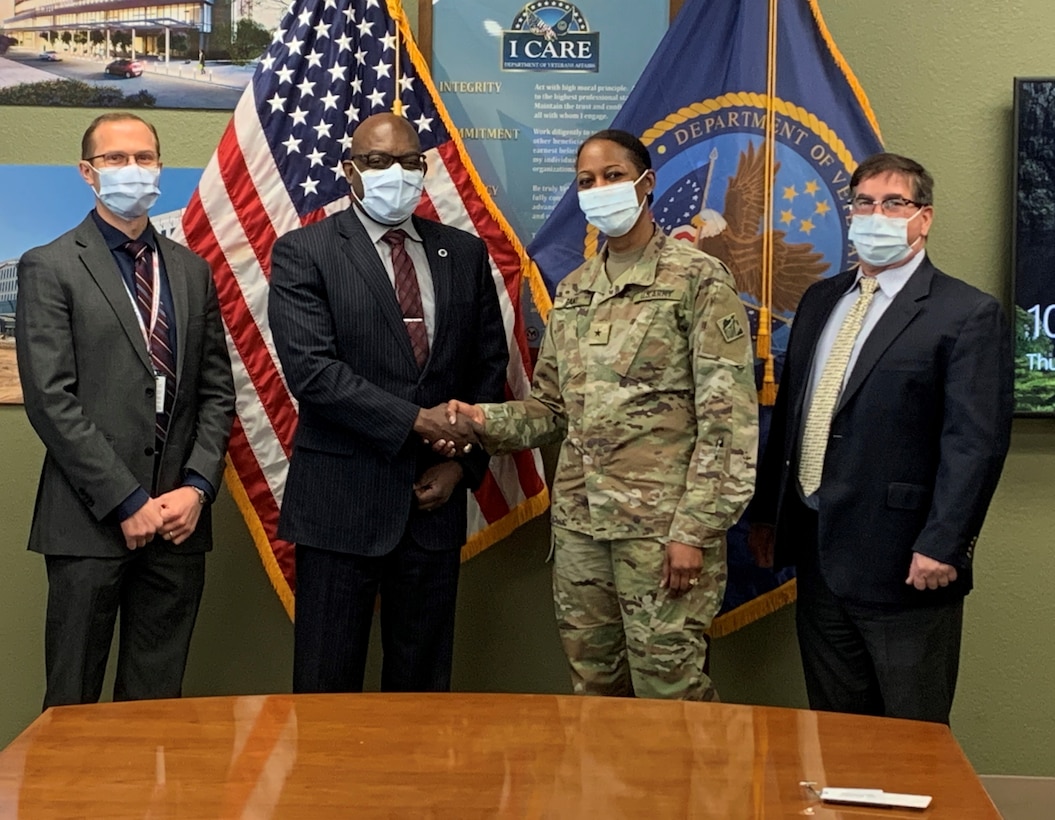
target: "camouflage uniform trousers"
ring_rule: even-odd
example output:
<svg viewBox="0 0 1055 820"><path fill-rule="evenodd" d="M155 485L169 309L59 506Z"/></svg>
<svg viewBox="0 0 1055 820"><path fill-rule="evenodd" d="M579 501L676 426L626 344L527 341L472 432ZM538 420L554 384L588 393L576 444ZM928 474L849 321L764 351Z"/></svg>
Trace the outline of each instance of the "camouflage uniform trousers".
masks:
<svg viewBox="0 0 1055 820"><path fill-rule="evenodd" d="M712 701L719 698L704 668L708 647L705 632L721 606L727 578L725 546L704 550L704 562L697 585L680 597L672 597L660 584L666 544L658 539L641 538L606 541L559 527L553 527L554 560L553 579L555 611L564 651L569 661L575 694Z"/></svg>

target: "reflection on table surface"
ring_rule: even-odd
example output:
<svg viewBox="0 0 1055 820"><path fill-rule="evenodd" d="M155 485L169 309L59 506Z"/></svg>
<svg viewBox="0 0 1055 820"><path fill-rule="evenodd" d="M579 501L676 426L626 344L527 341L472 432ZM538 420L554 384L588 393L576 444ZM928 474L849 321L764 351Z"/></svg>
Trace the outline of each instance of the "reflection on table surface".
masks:
<svg viewBox="0 0 1055 820"><path fill-rule="evenodd" d="M328 817L456 818L747 818L805 816L828 818L1000 818L946 726L767 707L544 695L362 695L284 695L151 701L54 708L43 714L0 755L0 817L9 818L313 818ZM932 807L921 813L821 805L800 785L803 780L823 786L862 787L934 795Z"/></svg>

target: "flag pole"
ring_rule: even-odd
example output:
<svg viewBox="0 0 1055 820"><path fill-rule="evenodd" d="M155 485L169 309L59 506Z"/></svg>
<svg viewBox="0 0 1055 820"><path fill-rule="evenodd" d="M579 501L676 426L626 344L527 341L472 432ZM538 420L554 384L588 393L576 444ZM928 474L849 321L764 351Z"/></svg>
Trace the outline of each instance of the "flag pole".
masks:
<svg viewBox="0 0 1055 820"><path fill-rule="evenodd" d="M775 133L777 15L777 0L769 0L766 112L764 178L764 204L761 265L762 281L756 342L756 355L764 361L763 380L758 399L762 405L770 406L775 403L776 393L775 369L771 343L772 339L771 313L773 296L774 258L773 216L774 209L775 161L776 140Z"/></svg>
<svg viewBox="0 0 1055 820"><path fill-rule="evenodd" d="M392 113L398 116L403 116L403 104L401 98L401 86L400 82L401 64L401 31L399 23L399 17L403 12L400 0L396 0L395 4L398 14L391 14L395 32L394 83Z"/></svg>

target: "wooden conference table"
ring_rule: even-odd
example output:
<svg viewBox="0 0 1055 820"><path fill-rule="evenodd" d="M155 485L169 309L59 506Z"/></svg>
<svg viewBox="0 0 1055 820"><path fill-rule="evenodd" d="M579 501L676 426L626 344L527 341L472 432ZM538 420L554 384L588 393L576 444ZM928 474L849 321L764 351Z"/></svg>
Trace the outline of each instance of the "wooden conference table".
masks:
<svg viewBox="0 0 1055 820"><path fill-rule="evenodd" d="M803 816L827 818L1000 818L947 726L766 707L539 695L363 695L229 697L62 707L45 712L0 754L0 818L300 818L355 817L438 818L756 818ZM865 787L935 796L930 808L921 812L826 806L811 798L799 781L814 781L820 786Z"/></svg>

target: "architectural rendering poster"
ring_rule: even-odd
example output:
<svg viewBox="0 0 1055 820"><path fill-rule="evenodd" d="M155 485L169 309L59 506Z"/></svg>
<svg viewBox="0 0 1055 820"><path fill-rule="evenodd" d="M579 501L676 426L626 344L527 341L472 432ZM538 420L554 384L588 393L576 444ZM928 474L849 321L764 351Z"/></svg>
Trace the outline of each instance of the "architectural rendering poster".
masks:
<svg viewBox="0 0 1055 820"><path fill-rule="evenodd" d="M78 225L95 205L92 190L83 181L74 166L0 165L0 191L18 191L18 196L0 197L0 404L22 403L22 396L17 374L15 347L19 334L14 320L17 300L17 262L26 250L46 243ZM164 168L160 180L161 195L152 210L151 220L156 230L167 236L182 236L179 226L183 209L198 184L202 169Z"/></svg>
<svg viewBox="0 0 1055 820"><path fill-rule="evenodd" d="M508 221L525 244L529 242L573 180L576 149L585 137L610 125L668 27L669 0L641 0L634 4L616 4L608 0L531 0L435 0L433 11L432 76L476 167Z"/></svg>
<svg viewBox="0 0 1055 820"><path fill-rule="evenodd" d="M63 106L119 108L181 108L233 110L288 4L277 0L167 0L153 5L119 0L0 0L0 105Z"/></svg>

